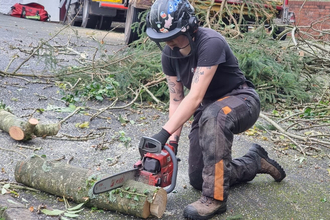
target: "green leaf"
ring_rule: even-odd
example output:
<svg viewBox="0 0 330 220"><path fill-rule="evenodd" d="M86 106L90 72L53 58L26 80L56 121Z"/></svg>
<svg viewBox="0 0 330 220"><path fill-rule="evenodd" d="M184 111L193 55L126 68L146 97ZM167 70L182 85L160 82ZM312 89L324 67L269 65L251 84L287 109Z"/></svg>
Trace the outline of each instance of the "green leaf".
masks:
<svg viewBox="0 0 330 220"><path fill-rule="evenodd" d="M139 199L137 195L135 195L134 198L135 201L139 201Z"/></svg>
<svg viewBox="0 0 330 220"><path fill-rule="evenodd" d="M38 113L42 113L46 110L42 108L38 108L36 111L40 112Z"/></svg>
<svg viewBox="0 0 330 220"><path fill-rule="evenodd" d="M98 95L94 97L96 98L96 99L100 101L103 101L103 97Z"/></svg>
<svg viewBox="0 0 330 220"><path fill-rule="evenodd" d="M60 219L63 220L70 220L70 219L63 216L61 216Z"/></svg>
<svg viewBox="0 0 330 220"><path fill-rule="evenodd" d="M85 203L82 203L78 204L79 205L66 209L69 211L77 210L81 208L84 204Z"/></svg>
<svg viewBox="0 0 330 220"><path fill-rule="evenodd" d="M7 199L7 201L13 204L20 204L10 199Z"/></svg>
<svg viewBox="0 0 330 220"><path fill-rule="evenodd" d="M322 197L320 201L323 202L327 202L327 198L325 196L323 199Z"/></svg>
<svg viewBox="0 0 330 220"><path fill-rule="evenodd" d="M75 214L80 212L84 210L85 209L79 209L80 210L65 211L68 213Z"/></svg>
<svg viewBox="0 0 330 220"><path fill-rule="evenodd" d="M109 193L109 201L111 202L115 202L116 200L116 196L113 195L117 193L115 192L117 191L113 190Z"/></svg>
<svg viewBox="0 0 330 220"><path fill-rule="evenodd" d="M3 185L3 188L8 189L10 188L10 184L7 184Z"/></svg>
<svg viewBox="0 0 330 220"><path fill-rule="evenodd" d="M76 127L83 128L81 129L85 128L89 128L89 122L88 121L86 122L82 123L78 123L77 122Z"/></svg>
<svg viewBox="0 0 330 220"><path fill-rule="evenodd" d="M121 124L127 123L128 121L129 120L125 118L120 115L119 116L119 120Z"/></svg>
<svg viewBox="0 0 330 220"><path fill-rule="evenodd" d="M7 190L4 188L2 188L1 193L2 195L7 193Z"/></svg>
<svg viewBox="0 0 330 220"><path fill-rule="evenodd" d="M64 213L64 216L73 218L78 217L80 216L77 214L68 213Z"/></svg>
<svg viewBox="0 0 330 220"><path fill-rule="evenodd" d="M45 209L41 209L41 212L47 215L52 216L56 216L60 215L64 213L64 211L56 209L52 210Z"/></svg>

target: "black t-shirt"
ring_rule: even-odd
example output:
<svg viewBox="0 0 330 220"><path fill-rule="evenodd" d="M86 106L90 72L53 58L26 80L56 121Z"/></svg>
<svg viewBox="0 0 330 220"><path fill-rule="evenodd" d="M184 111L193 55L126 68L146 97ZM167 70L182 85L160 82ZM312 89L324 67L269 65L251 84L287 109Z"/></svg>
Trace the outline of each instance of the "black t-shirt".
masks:
<svg viewBox="0 0 330 220"><path fill-rule="evenodd" d="M246 79L243 73L240 69L237 60L225 39L220 33L208 28L202 28L200 27L195 35L195 51L194 55L185 58L177 59L172 59L167 56L178 57L183 57L179 51L172 50L166 45L163 52L167 55L162 54L162 63L163 71L166 75L173 76L177 76L177 69L178 71L178 75L183 85L189 89L192 81L193 75L197 66L204 67L218 65L216 72L205 94L204 99L211 100L215 100L220 98L240 85L244 83ZM177 62L177 68L175 62Z"/></svg>

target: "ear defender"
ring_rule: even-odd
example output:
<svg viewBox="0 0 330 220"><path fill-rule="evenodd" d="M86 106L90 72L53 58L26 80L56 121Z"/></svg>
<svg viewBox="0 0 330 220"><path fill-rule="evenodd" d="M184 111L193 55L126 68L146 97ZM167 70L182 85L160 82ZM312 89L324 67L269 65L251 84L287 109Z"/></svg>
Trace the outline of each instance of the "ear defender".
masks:
<svg viewBox="0 0 330 220"><path fill-rule="evenodd" d="M148 12L146 16L146 23L147 27L150 27L151 26L149 20L150 12Z"/></svg>
<svg viewBox="0 0 330 220"><path fill-rule="evenodd" d="M189 19L188 23L190 32L193 33L198 29L198 20L195 16L191 16Z"/></svg>

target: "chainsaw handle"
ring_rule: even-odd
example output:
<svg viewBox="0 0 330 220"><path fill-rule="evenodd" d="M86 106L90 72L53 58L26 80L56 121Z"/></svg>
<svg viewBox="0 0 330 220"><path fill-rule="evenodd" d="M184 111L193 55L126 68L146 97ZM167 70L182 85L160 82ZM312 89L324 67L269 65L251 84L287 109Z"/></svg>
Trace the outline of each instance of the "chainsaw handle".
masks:
<svg viewBox="0 0 330 220"><path fill-rule="evenodd" d="M173 191L176 185L177 174L178 170L178 161L175 154L169 146L165 145L164 144L164 149L170 154L173 164L173 172L171 181L171 185L167 188L165 189L167 193L169 193Z"/></svg>
<svg viewBox="0 0 330 220"><path fill-rule="evenodd" d="M139 150L141 158L143 157L145 153L160 153L162 149L162 144L157 140L153 138L149 137L143 136L140 141L139 146Z"/></svg>

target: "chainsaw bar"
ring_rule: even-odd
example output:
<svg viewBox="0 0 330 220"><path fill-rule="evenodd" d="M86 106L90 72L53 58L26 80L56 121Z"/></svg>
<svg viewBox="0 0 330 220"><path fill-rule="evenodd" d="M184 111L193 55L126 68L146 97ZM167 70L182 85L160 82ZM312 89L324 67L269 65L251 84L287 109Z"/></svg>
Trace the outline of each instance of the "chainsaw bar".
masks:
<svg viewBox="0 0 330 220"><path fill-rule="evenodd" d="M93 187L93 194L98 194L109 191L116 188L123 186L124 183L128 180L137 180L139 176L139 170L138 168L134 168L134 169L122 172L123 173L119 173L112 176L107 177L95 183Z"/></svg>

